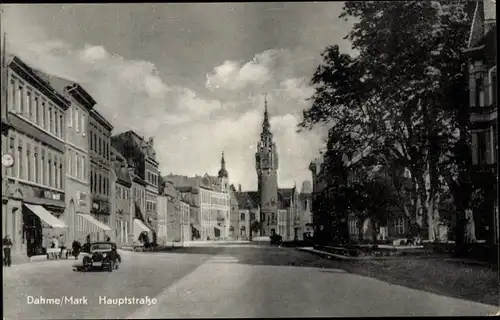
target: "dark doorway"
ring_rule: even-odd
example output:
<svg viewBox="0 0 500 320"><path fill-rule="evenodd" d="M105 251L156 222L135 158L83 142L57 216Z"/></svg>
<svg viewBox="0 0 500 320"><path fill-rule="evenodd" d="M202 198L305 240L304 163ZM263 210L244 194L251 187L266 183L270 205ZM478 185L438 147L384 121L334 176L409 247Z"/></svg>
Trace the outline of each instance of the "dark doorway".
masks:
<svg viewBox="0 0 500 320"><path fill-rule="evenodd" d="M43 243L42 227L42 223L39 217L32 213L30 210L23 206L22 211L23 215L23 236L22 241L26 244L27 256L29 257L44 254Z"/></svg>

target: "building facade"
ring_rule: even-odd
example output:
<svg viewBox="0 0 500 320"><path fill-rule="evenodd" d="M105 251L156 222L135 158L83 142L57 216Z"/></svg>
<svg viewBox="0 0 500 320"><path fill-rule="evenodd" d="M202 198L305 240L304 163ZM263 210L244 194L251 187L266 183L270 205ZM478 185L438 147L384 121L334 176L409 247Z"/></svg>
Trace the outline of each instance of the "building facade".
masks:
<svg viewBox="0 0 500 320"><path fill-rule="evenodd" d="M129 238L129 233L132 233L133 229L133 213L134 211L132 197L132 186L131 171L128 167L126 159L113 148L111 146L111 164L112 166L110 180L111 192L111 196L114 200L110 200L110 210L114 211L115 223L111 225L114 226L114 239L119 247L130 245L133 236Z"/></svg>
<svg viewBox="0 0 500 320"><path fill-rule="evenodd" d="M112 189L110 181L111 177L111 162L110 139L113 126L99 113L94 109L90 111L88 140L90 161L90 172L91 210L91 215L99 221L114 228L116 219L113 216L114 212L111 212L111 198Z"/></svg>
<svg viewBox="0 0 500 320"><path fill-rule="evenodd" d="M51 86L32 69L16 56L8 56L7 68L2 71L6 81L2 95L2 111L10 125L9 130L2 135L2 155L9 154L12 158L12 166L4 168L2 176L2 235L9 234L13 241L13 260L44 253L51 235L67 234L67 224L63 223L67 197L65 175L66 168L64 156L65 148L65 113L70 107L70 101L65 97L52 90Z"/></svg>
<svg viewBox="0 0 500 320"><path fill-rule="evenodd" d="M72 81L51 75L47 75L48 83L58 92L71 101L71 105L66 111L66 132L65 138L66 177L66 205L65 220L69 226L68 241L77 240L81 242L102 240L111 235L111 228L95 219L91 215L91 210L92 206L90 180L89 130L90 114L96 102L88 92L79 84Z"/></svg>
<svg viewBox="0 0 500 320"><path fill-rule="evenodd" d="M192 239L197 240L224 239L229 238L231 224L230 219L231 204L230 201L230 186L228 180L228 174L225 168L225 163L224 154L222 154L221 163L221 168L217 176L211 176L206 173L203 177L199 176L191 177L170 174L162 178L164 181L170 181L181 194L181 198L190 205L190 213L191 235Z"/></svg>
<svg viewBox="0 0 500 320"><path fill-rule="evenodd" d="M278 164L278 156L276 147L270 127L266 100L265 105L264 119L262 125L262 131L260 137L260 141L257 146L257 151L255 155L256 161L256 168L258 180L258 188L260 199L260 208L261 213L260 221L267 221L262 225L261 236L270 236L277 232L278 198L278 182L277 178Z"/></svg>
<svg viewBox="0 0 500 320"><path fill-rule="evenodd" d="M154 141L152 137L147 141L143 138L133 131L127 131L111 137L111 145L126 158L131 163L133 163L134 171L138 179L144 181L144 196L142 193L143 189L137 188L138 195L134 195L140 211L136 213L136 218L149 229L152 234L152 238L156 238L157 218L157 212L159 189L159 172L158 168L159 164L156 160L156 153L154 149Z"/></svg>
<svg viewBox="0 0 500 320"><path fill-rule="evenodd" d="M168 197L161 191L158 197L157 218L158 216L157 225L157 243L160 245L166 245L167 241L167 232L168 210Z"/></svg>

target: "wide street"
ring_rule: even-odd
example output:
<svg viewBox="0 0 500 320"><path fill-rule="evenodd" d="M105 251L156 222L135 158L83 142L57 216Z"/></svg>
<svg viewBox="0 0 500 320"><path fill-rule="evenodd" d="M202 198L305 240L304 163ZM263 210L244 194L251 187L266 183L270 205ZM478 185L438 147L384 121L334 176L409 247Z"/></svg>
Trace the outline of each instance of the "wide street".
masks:
<svg viewBox="0 0 500 320"><path fill-rule="evenodd" d="M245 317L380 316L448 316L493 314L497 308L493 306L439 295L396 285L342 270L342 262L330 261L295 249L243 244L214 247L183 248L172 252L144 253L122 252L123 264L114 272L92 272L86 273L73 271L74 261L49 261L13 266L4 270L4 319L126 318ZM50 298L86 297L88 304L78 305L36 305L27 303L28 296ZM99 304L99 297L119 298L124 297L147 297L157 299L156 305L111 305Z"/></svg>

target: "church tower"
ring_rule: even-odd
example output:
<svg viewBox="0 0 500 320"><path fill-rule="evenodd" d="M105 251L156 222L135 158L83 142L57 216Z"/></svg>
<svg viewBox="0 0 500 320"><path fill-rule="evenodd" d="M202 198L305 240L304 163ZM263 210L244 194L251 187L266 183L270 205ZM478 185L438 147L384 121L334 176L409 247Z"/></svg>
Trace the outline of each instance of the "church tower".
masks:
<svg viewBox="0 0 500 320"><path fill-rule="evenodd" d="M222 191L226 193L229 192L229 188L228 173L225 166L224 152L222 152L221 163L221 168L218 173L218 177L221 181L221 185Z"/></svg>
<svg viewBox="0 0 500 320"><path fill-rule="evenodd" d="M273 140L273 135L270 130L270 126L267 107L267 99L265 105L264 119L262 125L262 130L257 148L256 157L256 168L258 179L258 190L260 198L260 207L262 228L261 233L262 236L270 236L277 229L278 204L278 182L277 178L278 164L278 158L276 146Z"/></svg>

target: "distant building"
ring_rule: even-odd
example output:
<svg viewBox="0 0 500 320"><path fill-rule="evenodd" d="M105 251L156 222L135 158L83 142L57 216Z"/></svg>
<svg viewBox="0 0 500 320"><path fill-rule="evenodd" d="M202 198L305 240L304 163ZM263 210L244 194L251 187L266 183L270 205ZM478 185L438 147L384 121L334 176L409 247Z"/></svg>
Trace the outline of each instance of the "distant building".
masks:
<svg viewBox="0 0 500 320"><path fill-rule="evenodd" d="M283 189L278 187L277 173L279 166L277 148L271 130L267 106L267 101L266 101L261 133L255 156L258 181L258 192L238 192L239 212L247 216L253 212L258 211L260 216L258 220L251 221L260 221L260 236L271 236L274 234L280 234L284 240L298 239L302 238L303 232L300 224L301 208L299 194L296 187ZM242 226L247 228L246 224L242 225L240 219L240 230Z"/></svg>
<svg viewBox="0 0 500 320"><path fill-rule="evenodd" d="M110 201L111 212L114 212L115 222L112 226L115 231L114 239L119 247L125 246L133 244L133 230L134 206L132 194L132 186L133 168L128 168L127 161L115 148L110 147L112 168L110 178L111 196L114 200Z"/></svg>
<svg viewBox="0 0 500 320"><path fill-rule="evenodd" d="M162 178L166 181L170 181L181 194L184 200L189 202L191 207L190 212L190 222L192 229L192 238L200 240L228 238L230 233L230 212L231 210L228 178L228 174L225 168L225 163L224 154L222 154L221 163L221 168L217 176L211 176L206 173L203 177L199 176L191 177L170 174Z"/></svg>
<svg viewBox="0 0 500 320"><path fill-rule="evenodd" d="M110 139L113 126L99 113L94 108L90 113L89 130L88 139L90 159L90 185L92 201L91 215L99 221L114 228L115 222L114 214L110 209L110 201L114 200L110 198L111 189L110 182L110 178L111 164Z"/></svg>
<svg viewBox="0 0 500 320"><path fill-rule="evenodd" d="M147 141L132 130L115 135L111 139L112 146L126 158L129 163L134 166L134 171L136 175L135 179L140 186L144 181L144 189L137 187L136 192L134 195L137 206L136 216L152 233L154 239L157 228L157 209L159 189L159 173L158 168L159 164L156 160L156 153L154 149L154 141L152 137ZM140 223L136 222L137 226Z"/></svg>
<svg viewBox="0 0 500 320"><path fill-rule="evenodd" d="M498 148L497 107L497 48L496 7L494 1L486 1L480 0L475 3L473 19L471 27L468 48L465 53L469 56L469 75L470 113L472 144L472 160L475 172L473 176L477 185L481 185L485 192L484 203L482 209L474 212L475 232L478 239L498 244L499 234L499 220L497 190L498 185L497 156Z"/></svg>

